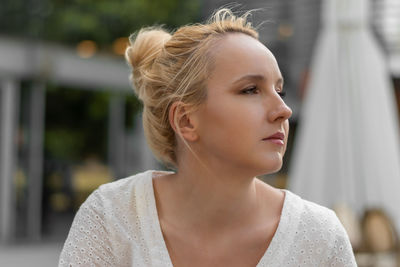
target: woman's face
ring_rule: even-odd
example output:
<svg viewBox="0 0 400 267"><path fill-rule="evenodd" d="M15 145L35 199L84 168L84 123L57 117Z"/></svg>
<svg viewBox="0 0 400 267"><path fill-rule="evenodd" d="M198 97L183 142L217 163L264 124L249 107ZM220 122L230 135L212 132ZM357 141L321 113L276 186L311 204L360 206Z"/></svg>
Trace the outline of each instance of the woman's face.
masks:
<svg viewBox="0 0 400 267"><path fill-rule="evenodd" d="M251 37L241 33L227 34L217 45L213 52L214 61L211 75L207 82L207 99L201 106L196 115L198 119L198 147L201 154L205 156L209 164L220 166L230 166L259 174L275 172L281 168L283 158L286 148L289 128L288 119L292 113L291 109L285 104L280 95L283 89L283 79L276 61L273 55L263 44ZM279 136L271 139L266 139L277 133L283 134L280 141Z"/></svg>

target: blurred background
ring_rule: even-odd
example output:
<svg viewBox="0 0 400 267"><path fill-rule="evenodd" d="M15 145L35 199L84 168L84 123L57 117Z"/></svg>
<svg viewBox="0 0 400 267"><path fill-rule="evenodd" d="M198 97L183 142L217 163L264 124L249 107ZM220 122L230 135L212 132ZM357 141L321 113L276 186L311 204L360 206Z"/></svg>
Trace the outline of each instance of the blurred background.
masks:
<svg viewBox="0 0 400 267"><path fill-rule="evenodd" d="M231 2L216 0L70 0L0 0L0 265L6 266L55 266L61 249L76 211L89 194L99 185L149 169L164 169L154 159L146 145L141 126L141 105L134 95L129 83L129 69L123 57L129 35L144 26L160 24L171 30L183 24L203 21L217 8ZM280 188L288 188L308 199L335 209L349 233L360 266L399 266L399 212L400 168L398 122L400 91L400 2L396 0L353 0L353 7L334 0L250 0L235 2L241 4L237 10L261 9L253 14L253 24L264 22L259 28L261 40L275 55L285 78L286 101L293 111L293 116L290 120L290 134L284 166L279 173L262 177L267 183ZM365 141L378 139L386 145L370 146L368 142L358 144L354 151L367 147L375 150L363 151L374 156L362 158L348 146L334 155L326 145L344 137L333 130L328 131L311 145L304 145L311 128L315 132L343 127L341 118L347 118L349 125L361 121L370 122L357 126L352 138ZM310 100L306 92L316 92L320 88L330 88L333 92L347 81L352 95L343 95L335 99L316 93L322 100ZM334 191L322 177L319 183L310 180L313 175L326 177L335 172L331 169L340 170L344 178ZM354 110L355 101L362 104L365 94L381 100L364 106L366 110L379 110L370 115L362 109ZM362 171L374 166L371 171L360 174L353 170L349 173L341 160L351 154L351 165ZM365 40L351 37L353 33L361 29L369 35ZM301 161L308 155L316 156L314 163ZM337 69L323 69L335 60ZM365 71L359 68L346 69L351 64L362 67L369 66ZM344 31L348 39L343 44L340 31ZM378 128L380 135L365 138ZM371 188L382 188L379 194L367 190ZM337 60L324 56L330 50ZM358 57L351 62L354 51L360 51ZM360 21L348 20L358 13ZM353 53L340 55L351 47ZM367 60L371 54L376 55L371 63ZM328 114L336 114L336 119L328 119ZM377 85L367 79L383 81ZM369 178L368 173L374 173L375 179ZM370 11L359 15L366 8ZM321 114L319 118L309 114ZM320 124L322 119L329 124ZM334 156L323 157L323 153ZM315 162L326 158L326 162ZM372 92L365 89L370 85Z"/></svg>

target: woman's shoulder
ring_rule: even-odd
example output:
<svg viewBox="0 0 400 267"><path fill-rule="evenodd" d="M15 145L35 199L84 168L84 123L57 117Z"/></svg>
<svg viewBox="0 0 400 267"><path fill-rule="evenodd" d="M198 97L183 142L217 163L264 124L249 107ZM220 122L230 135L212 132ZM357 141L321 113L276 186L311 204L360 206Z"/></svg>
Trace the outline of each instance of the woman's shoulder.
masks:
<svg viewBox="0 0 400 267"><path fill-rule="evenodd" d="M279 262L279 266L284 265L295 266L299 265L304 266L356 266L352 248L347 235L342 225L336 215L331 209L310 201L304 199L288 190L283 190L286 192L284 206L281 217L281 221L276 236L275 243L270 252L274 255L273 260Z"/></svg>
<svg viewBox="0 0 400 267"><path fill-rule="evenodd" d="M334 211L326 207L305 199L289 191L291 205L293 210L297 208L298 234L303 233L309 240L313 239L313 241L318 242L334 244L341 243L351 247L347 233L339 219Z"/></svg>
<svg viewBox="0 0 400 267"><path fill-rule="evenodd" d="M127 266L131 264L129 254L133 247L143 242L138 238L143 235L143 231L149 231L151 226L143 224L141 220L149 216L148 210L151 205L151 195L152 191L151 182L153 171L148 171L102 185L92 193L80 207L75 217L60 257L60 266L65 266L76 265L90 261L97 266Z"/></svg>
<svg viewBox="0 0 400 267"><path fill-rule="evenodd" d="M347 234L343 226L333 210L308 200L306 200L295 194L287 190L289 206L289 212L291 211L296 213L298 221L299 227L303 232L315 237L319 239L319 238L324 237L321 239L328 240L335 240L339 238L343 238L348 239ZM312 233L319 233L319 235L315 235Z"/></svg>
<svg viewBox="0 0 400 267"><path fill-rule="evenodd" d="M318 204L314 202L304 199L298 195L288 190L285 190L288 195L288 202L290 202L291 206L299 211L299 216L304 219L306 219L309 223L316 222L314 223L329 222L337 222L337 217L334 211L324 206Z"/></svg>
<svg viewBox="0 0 400 267"><path fill-rule="evenodd" d="M136 212L137 202L142 202L151 197L152 191L152 175L154 171L149 170L137 174L108 183L102 185L91 193L89 196L81 206L80 209L88 208L104 214L105 216L113 211L112 213L119 215L124 210L129 210L131 214ZM145 203L139 203L142 205Z"/></svg>
<svg viewBox="0 0 400 267"><path fill-rule="evenodd" d="M120 196L118 197L128 196L135 193L137 189L146 185L152 178L152 173L155 171L150 170L139 173L123 178L117 180L109 183L104 184L94 191L105 197L113 197Z"/></svg>
<svg viewBox="0 0 400 267"><path fill-rule="evenodd" d="M309 258L315 261L319 261L320 265L326 266L326 265L342 263L340 266L356 266L352 249L347 233L333 210L308 200L303 199L299 196L291 192L286 190L287 198L287 204L286 213L292 215L288 217L288 232L292 239L292 243L287 252L295 258L300 258L308 254ZM313 265L310 261L310 265Z"/></svg>

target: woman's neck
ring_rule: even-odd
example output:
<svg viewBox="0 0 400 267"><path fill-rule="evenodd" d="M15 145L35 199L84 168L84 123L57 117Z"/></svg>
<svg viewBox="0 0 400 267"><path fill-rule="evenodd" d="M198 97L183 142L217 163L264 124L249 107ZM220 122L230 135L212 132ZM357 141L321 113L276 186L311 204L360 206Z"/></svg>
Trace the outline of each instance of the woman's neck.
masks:
<svg viewBox="0 0 400 267"><path fill-rule="evenodd" d="M270 196L278 191L251 176L247 176L242 173L237 172L227 172L224 168L207 170L197 164L186 164L181 167L177 173L155 179L154 184L159 215L160 219L169 225L179 224L181 228L193 229L209 233L214 230L218 231L238 229L244 226L254 225L263 220L268 216L268 206L273 198Z"/></svg>

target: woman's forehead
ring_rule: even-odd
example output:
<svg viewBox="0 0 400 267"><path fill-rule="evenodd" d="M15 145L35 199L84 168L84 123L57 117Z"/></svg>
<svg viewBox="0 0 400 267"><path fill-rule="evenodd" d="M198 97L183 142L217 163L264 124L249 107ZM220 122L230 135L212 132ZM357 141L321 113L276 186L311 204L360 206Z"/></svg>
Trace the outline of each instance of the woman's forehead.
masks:
<svg viewBox="0 0 400 267"><path fill-rule="evenodd" d="M277 79L281 78L281 76L277 62L271 51L260 42L252 37L241 33L237 34L228 34L220 40L213 54L213 67L211 77L221 79L230 80L234 81L243 76L249 75L258 76L262 76L268 79L278 76Z"/></svg>
<svg viewBox="0 0 400 267"><path fill-rule="evenodd" d="M214 48L217 55L228 54L233 52L262 53L269 54L267 55L273 56L270 50L263 44L258 40L246 34L242 33L228 33L221 37L217 42Z"/></svg>

